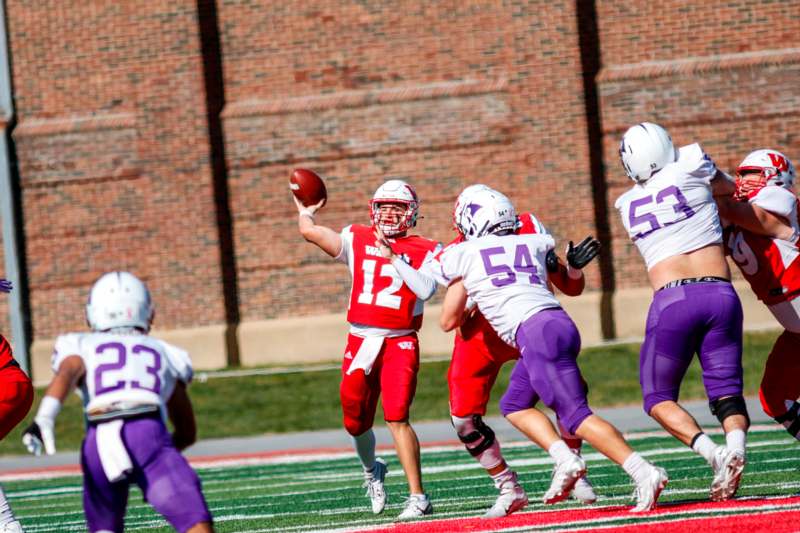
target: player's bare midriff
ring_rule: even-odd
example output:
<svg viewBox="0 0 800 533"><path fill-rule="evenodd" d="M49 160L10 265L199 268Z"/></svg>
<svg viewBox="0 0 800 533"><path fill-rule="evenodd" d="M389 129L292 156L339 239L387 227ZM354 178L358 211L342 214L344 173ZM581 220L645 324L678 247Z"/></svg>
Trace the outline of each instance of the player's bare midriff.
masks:
<svg viewBox="0 0 800 533"><path fill-rule="evenodd" d="M674 280L707 276L721 277L730 280L731 276L729 266L725 258L724 251L722 244L711 244L688 253L672 256L657 263L648 273L651 286L655 291Z"/></svg>

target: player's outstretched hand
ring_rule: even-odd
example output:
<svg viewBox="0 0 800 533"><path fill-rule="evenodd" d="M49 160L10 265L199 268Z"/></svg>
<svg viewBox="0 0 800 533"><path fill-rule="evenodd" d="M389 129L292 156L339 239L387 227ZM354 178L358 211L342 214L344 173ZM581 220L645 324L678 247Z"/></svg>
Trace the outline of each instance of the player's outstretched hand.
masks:
<svg viewBox="0 0 800 533"><path fill-rule="evenodd" d="M13 288L12 282L9 280L4 279L0 279L0 292L7 293L11 292Z"/></svg>
<svg viewBox="0 0 800 533"><path fill-rule="evenodd" d="M386 237L378 225L374 226L374 234L376 238L376 246L379 250L382 256L387 259L391 259L394 254L391 244Z"/></svg>
<svg viewBox="0 0 800 533"><path fill-rule="evenodd" d="M588 236L576 246L570 240L566 255L568 264L573 268L580 269L584 267L593 259L598 255L600 248L600 242L592 236Z"/></svg>
<svg viewBox="0 0 800 533"><path fill-rule="evenodd" d="M296 197L292 196L295 204L300 214L307 213L313 215L325 204L326 200L325 198L316 204L309 206L304 206Z"/></svg>
<svg viewBox="0 0 800 533"><path fill-rule="evenodd" d="M48 455L52 455L56 452L55 443L54 428L51 422L44 420L35 421L23 431L22 442L30 453L39 456L44 452Z"/></svg>

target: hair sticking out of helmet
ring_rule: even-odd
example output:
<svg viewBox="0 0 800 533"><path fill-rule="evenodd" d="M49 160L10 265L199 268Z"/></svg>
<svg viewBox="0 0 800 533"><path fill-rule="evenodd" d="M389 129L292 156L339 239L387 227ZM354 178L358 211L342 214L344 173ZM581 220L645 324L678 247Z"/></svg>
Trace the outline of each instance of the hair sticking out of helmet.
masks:
<svg viewBox="0 0 800 533"><path fill-rule="evenodd" d="M790 159L780 152L769 149L758 149L747 155L737 168L736 175L736 188L735 197L740 200L748 200L756 195L762 189L767 186L778 186L789 190L793 190L796 174L794 166Z"/></svg>
<svg viewBox="0 0 800 533"><path fill-rule="evenodd" d="M457 201L454 217L456 226L459 232L468 240L491 234L501 234L515 231L519 226L519 221L513 204L504 194L483 185L484 189L470 191L464 190Z"/></svg>
<svg viewBox="0 0 800 533"><path fill-rule="evenodd" d="M668 132L662 127L656 124L648 122L644 122L629 128L623 136L620 145L619 152L621 161L626 174L637 183L643 183L668 164L677 161L678 153Z"/></svg>
<svg viewBox="0 0 800 533"><path fill-rule="evenodd" d="M91 288L86 308L86 316L89 326L95 331L105 331L118 328L136 328L145 332L149 331L153 316L153 308L149 292L145 284L135 276L128 272L117 271L107 273L100 277Z"/></svg>
<svg viewBox="0 0 800 533"><path fill-rule="evenodd" d="M373 225L378 226L386 237L399 235L416 226L418 216L419 200L414 188L403 180L389 180L383 184L376 190L370 203L371 218ZM398 206L401 211L393 213L385 209L382 211L381 207L388 204Z"/></svg>

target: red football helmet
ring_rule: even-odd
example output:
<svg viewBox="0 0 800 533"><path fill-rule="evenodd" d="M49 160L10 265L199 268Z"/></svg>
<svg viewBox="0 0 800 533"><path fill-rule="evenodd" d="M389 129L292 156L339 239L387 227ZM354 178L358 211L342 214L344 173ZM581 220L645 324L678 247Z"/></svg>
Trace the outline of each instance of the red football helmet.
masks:
<svg viewBox="0 0 800 533"><path fill-rule="evenodd" d="M374 225L379 227L385 236L394 236L405 232L412 228L416 225L418 216L419 200L414 188L403 180L389 180L383 184L376 190L370 203L371 219ZM387 223L381 220L380 205L389 203L405 205L405 210L396 223Z"/></svg>
<svg viewBox="0 0 800 533"><path fill-rule="evenodd" d="M748 154L738 167L736 173L736 188L735 197L740 200L747 200L753 197L764 187L770 185L778 186L792 190L796 174L793 164L787 157L778 151L767 149L759 149Z"/></svg>

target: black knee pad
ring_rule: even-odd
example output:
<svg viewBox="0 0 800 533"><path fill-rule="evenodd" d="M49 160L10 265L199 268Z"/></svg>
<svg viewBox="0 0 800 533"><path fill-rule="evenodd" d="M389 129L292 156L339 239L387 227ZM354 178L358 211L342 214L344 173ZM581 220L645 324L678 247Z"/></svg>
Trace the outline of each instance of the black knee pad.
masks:
<svg viewBox="0 0 800 533"><path fill-rule="evenodd" d="M477 456L494 444L495 440L495 435L492 429L484 423L480 415L473 415L472 420L473 430L465 435L458 434L459 439L466 445L469 453L474 456ZM476 446L470 448L470 444L478 442Z"/></svg>
<svg viewBox="0 0 800 533"><path fill-rule="evenodd" d="M709 404L711 413L717 417L720 422L722 422L730 416L736 415L740 415L744 416L749 424L750 421L745 400L742 396L733 396L713 401Z"/></svg>

